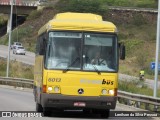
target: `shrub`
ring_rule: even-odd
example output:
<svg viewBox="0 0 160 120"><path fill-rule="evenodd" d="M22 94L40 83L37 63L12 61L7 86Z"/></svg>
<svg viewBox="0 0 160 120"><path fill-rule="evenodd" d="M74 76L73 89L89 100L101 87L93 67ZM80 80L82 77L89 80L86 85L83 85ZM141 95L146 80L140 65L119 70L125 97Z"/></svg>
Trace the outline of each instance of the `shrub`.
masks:
<svg viewBox="0 0 160 120"><path fill-rule="evenodd" d="M30 20L36 19L37 18L42 14L42 10L35 10L31 12L27 19Z"/></svg>
<svg viewBox="0 0 160 120"><path fill-rule="evenodd" d="M71 0L67 1L65 0L61 0L58 8L60 8L60 11L65 12L69 12L67 11L74 12L81 12L85 13L83 12L92 13L101 14L101 15L105 14L106 10L107 12L107 7L104 1L105 0Z"/></svg>
<svg viewBox="0 0 160 120"><path fill-rule="evenodd" d="M134 17L133 18L131 22L133 25L139 26L147 24L147 23L146 19L141 15L143 14L136 14L132 16Z"/></svg>
<svg viewBox="0 0 160 120"><path fill-rule="evenodd" d="M33 79L33 66L29 66L22 63L16 61L16 60L14 61L10 61L10 63L9 76L12 77L20 78ZM6 70L7 64L5 59L0 59L0 67L1 65L0 70L0 76L5 76L6 74Z"/></svg>
<svg viewBox="0 0 160 120"><path fill-rule="evenodd" d="M4 16L0 16L0 26L6 24L7 23L7 19L4 18Z"/></svg>
<svg viewBox="0 0 160 120"><path fill-rule="evenodd" d="M136 85L137 87L139 85L139 81L138 81L134 79L133 80L129 82L127 81L119 81L119 84L118 85L120 90L129 92L134 93L136 93L137 89Z"/></svg>
<svg viewBox="0 0 160 120"><path fill-rule="evenodd" d="M142 51L137 51L136 61L138 66L141 68L145 68L145 63L148 61L146 61L148 57L147 52L146 54L145 50L140 50Z"/></svg>
<svg viewBox="0 0 160 120"><path fill-rule="evenodd" d="M126 55L129 56L133 55L134 56L133 52L134 54L134 49L135 51L138 47L139 49L139 45L140 47L143 43L143 41L142 40L138 40L134 39L132 40L127 40L125 41L126 49Z"/></svg>

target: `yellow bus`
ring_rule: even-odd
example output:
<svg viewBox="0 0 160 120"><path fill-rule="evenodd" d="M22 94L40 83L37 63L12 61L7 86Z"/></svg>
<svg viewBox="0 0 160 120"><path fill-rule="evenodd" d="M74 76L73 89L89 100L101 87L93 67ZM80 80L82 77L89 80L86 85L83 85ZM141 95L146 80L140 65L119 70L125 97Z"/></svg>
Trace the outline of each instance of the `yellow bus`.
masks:
<svg viewBox="0 0 160 120"><path fill-rule="evenodd" d="M102 17L99 15L88 13L77 13L67 12L57 14L54 18L47 23L38 31L38 35L36 47L35 69L34 72L34 94L36 105L36 111L45 113L43 115L48 115L55 110L83 110L83 112L94 112L99 114L103 117L109 117L110 109L115 109L116 105L117 98L118 76L119 57L124 60L125 56L124 45L119 46L117 35L117 30L116 26L112 23L107 21L103 21Z"/></svg>

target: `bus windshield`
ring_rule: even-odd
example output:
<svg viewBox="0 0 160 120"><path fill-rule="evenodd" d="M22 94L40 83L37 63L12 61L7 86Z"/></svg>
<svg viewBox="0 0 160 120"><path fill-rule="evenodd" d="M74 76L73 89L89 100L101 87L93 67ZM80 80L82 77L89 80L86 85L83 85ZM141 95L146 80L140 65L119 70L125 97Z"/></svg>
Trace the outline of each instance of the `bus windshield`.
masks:
<svg viewBox="0 0 160 120"><path fill-rule="evenodd" d="M49 39L47 49L46 58L46 62L45 64L47 69L58 69L66 71L69 70L73 70L94 71L101 72L106 71L113 72L117 71L118 62L117 53L117 39L116 35L105 34L99 33L93 33L85 32L87 33L75 32L60 32L56 31L58 32L49 32Z"/></svg>

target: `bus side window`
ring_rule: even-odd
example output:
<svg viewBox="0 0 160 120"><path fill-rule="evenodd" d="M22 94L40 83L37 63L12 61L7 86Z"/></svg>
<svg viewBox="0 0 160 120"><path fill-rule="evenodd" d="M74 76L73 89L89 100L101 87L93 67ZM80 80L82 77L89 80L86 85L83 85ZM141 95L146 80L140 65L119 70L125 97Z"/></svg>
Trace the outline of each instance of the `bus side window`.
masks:
<svg viewBox="0 0 160 120"><path fill-rule="evenodd" d="M38 55L39 55L40 44L39 43L39 38L38 36L36 47L35 54Z"/></svg>
<svg viewBox="0 0 160 120"><path fill-rule="evenodd" d="M44 34L40 36L38 41L39 47L39 52L38 50L39 55L45 55L47 43L46 34Z"/></svg>

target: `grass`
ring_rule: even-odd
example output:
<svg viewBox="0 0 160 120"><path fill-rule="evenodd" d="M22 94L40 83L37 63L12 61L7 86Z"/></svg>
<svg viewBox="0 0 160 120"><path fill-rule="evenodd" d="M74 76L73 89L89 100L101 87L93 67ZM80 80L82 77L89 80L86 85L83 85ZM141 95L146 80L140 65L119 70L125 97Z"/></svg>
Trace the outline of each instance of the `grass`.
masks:
<svg viewBox="0 0 160 120"><path fill-rule="evenodd" d="M153 91L154 93L153 89L147 87L144 83L133 79L134 80L130 82L126 81L119 81L119 85L118 83L119 87L118 85L119 90L120 90L132 93L144 95L151 96L153 96ZM160 97L160 89L158 89L157 93L157 97Z"/></svg>
<svg viewBox="0 0 160 120"><path fill-rule="evenodd" d="M10 64L10 68L9 75L10 77L19 78L33 79L33 66L25 65L22 63L15 61L11 61ZM7 65L6 64L6 60L2 59L0 59L0 67L1 65L0 70L0 76L4 76L5 78L6 74L6 69Z"/></svg>
<svg viewBox="0 0 160 120"><path fill-rule="evenodd" d="M31 12L27 19L29 20L33 20L34 19L39 18L40 15L42 15L42 10L35 10Z"/></svg>
<svg viewBox="0 0 160 120"><path fill-rule="evenodd" d="M132 79L134 80L130 82L126 81L119 81L119 87L118 85L119 90L120 90L136 94L144 95L149 96L153 96L153 91L154 93L153 89L149 88L145 85L143 84L145 83ZM127 104L127 100L125 99L121 99L120 97L119 101L120 103ZM154 105L151 105L151 103L148 107L149 110L154 111ZM145 103L141 103L140 108L145 109L145 105L146 105ZM157 97L160 97L160 89L158 89L157 92ZM158 111L160 111L160 108L158 108ZM134 101L131 102L135 103Z"/></svg>
<svg viewBox="0 0 160 120"><path fill-rule="evenodd" d="M157 8L158 7L157 0L100 0L103 4L107 4L109 6L116 6L131 7L135 7L150 8ZM67 2L67 3L63 0L59 0L61 1L58 3L67 4L68 3L69 4L74 2L72 0L68 1ZM92 1L93 2L97 0L86 0L87 1L90 1L88 2ZM73 0L75 1L77 0ZM83 0L84 2L85 0Z"/></svg>
<svg viewBox="0 0 160 120"><path fill-rule="evenodd" d="M137 7L152 8L156 8L157 7L157 3L156 0L103 0L106 1L108 5L113 6L124 6L127 7L125 6L130 7Z"/></svg>

